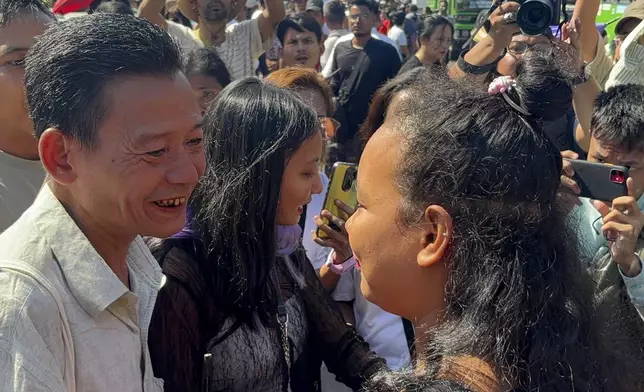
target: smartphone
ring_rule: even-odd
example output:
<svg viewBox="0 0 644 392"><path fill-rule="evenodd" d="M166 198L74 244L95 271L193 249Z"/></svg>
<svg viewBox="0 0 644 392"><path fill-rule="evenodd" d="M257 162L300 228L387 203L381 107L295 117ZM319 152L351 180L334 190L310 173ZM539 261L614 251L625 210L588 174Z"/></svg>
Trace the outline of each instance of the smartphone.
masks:
<svg viewBox="0 0 644 392"><path fill-rule="evenodd" d="M629 171L627 167L611 165L580 160L566 159L571 163L575 173L573 178L577 183L581 191L579 195L581 197L608 202L612 202L615 198L628 195L626 182L629 176Z"/></svg>
<svg viewBox="0 0 644 392"><path fill-rule="evenodd" d="M328 189L325 199L323 207L334 215L339 217L343 216L340 209L335 205L335 200L340 200L352 208L357 207L357 195L356 190L357 166L356 164L341 162L337 162L333 166ZM324 223L339 233L342 229L326 218L322 217ZM317 236L322 239L329 238L327 234L322 230L318 228L317 232Z"/></svg>

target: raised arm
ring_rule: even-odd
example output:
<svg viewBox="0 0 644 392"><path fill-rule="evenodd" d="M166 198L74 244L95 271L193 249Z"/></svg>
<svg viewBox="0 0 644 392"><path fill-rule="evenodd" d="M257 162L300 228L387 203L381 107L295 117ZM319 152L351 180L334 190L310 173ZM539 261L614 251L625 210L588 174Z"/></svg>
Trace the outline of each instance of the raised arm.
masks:
<svg viewBox="0 0 644 392"><path fill-rule="evenodd" d="M276 27L279 22L285 18L285 10L283 0L265 0L265 8L262 14L258 17L258 21L262 42L266 42L272 38Z"/></svg>
<svg viewBox="0 0 644 392"><path fill-rule="evenodd" d="M143 0L139 8L138 17L145 19L154 24L166 30L168 25L166 19L163 17L162 12L165 5L165 0Z"/></svg>

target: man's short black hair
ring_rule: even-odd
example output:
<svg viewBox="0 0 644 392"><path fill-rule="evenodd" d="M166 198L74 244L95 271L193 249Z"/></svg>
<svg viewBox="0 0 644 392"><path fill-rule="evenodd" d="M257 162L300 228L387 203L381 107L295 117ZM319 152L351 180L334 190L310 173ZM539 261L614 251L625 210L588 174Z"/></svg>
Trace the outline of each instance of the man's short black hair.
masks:
<svg viewBox="0 0 644 392"><path fill-rule="evenodd" d="M39 0L0 0L0 27L3 27L7 25L17 18L26 14L36 15L41 13L53 19L55 19L49 8L44 3Z"/></svg>
<svg viewBox="0 0 644 392"><path fill-rule="evenodd" d="M47 128L55 127L66 135L76 140L84 147L90 149L96 145L98 130L110 109L110 102L105 98L107 88L121 77L130 76L173 76L180 71L181 63L180 50L172 38L160 28L142 19L124 15L105 13L96 13L55 24L46 31L29 51L25 63L25 88L28 110L33 121L36 136L40 137Z"/></svg>
<svg viewBox="0 0 644 392"><path fill-rule="evenodd" d="M319 43L321 41L322 31L320 24L313 17L306 13L296 13L298 14L288 16L279 23L276 29L276 35L282 46L284 45L285 36L288 30L291 29L301 33L306 31L314 33Z"/></svg>
<svg viewBox="0 0 644 392"><path fill-rule="evenodd" d="M98 12L109 13L122 14L127 15L134 16L134 11L131 6L120 1L107 1L102 3L96 8L95 12L100 13Z"/></svg>
<svg viewBox="0 0 644 392"><path fill-rule="evenodd" d="M346 16L346 8L341 0L333 0L325 4L325 8L324 12L325 18L327 22L336 23L342 23Z"/></svg>
<svg viewBox="0 0 644 392"><path fill-rule="evenodd" d="M216 51L206 48L201 48L184 54L182 66L183 73L187 76L199 75L199 74L211 77L217 80L223 89L224 88L231 83L231 77L228 70Z"/></svg>
<svg viewBox="0 0 644 392"><path fill-rule="evenodd" d="M410 7L410 12L414 13L418 12L418 8L417 5L413 4Z"/></svg>
<svg viewBox="0 0 644 392"><path fill-rule="evenodd" d="M392 22L397 26L402 26L405 21L405 16L406 16L404 11L396 11L396 12L392 14Z"/></svg>
<svg viewBox="0 0 644 392"><path fill-rule="evenodd" d="M379 15L379 7L378 3L374 0L352 0L350 4L351 4L351 6L361 7L365 7L369 9L369 11L375 15Z"/></svg>
<svg viewBox="0 0 644 392"><path fill-rule="evenodd" d="M622 151L644 151L644 85L626 84L612 87L606 91L599 94L594 103L594 108L591 123L591 136L598 140Z"/></svg>

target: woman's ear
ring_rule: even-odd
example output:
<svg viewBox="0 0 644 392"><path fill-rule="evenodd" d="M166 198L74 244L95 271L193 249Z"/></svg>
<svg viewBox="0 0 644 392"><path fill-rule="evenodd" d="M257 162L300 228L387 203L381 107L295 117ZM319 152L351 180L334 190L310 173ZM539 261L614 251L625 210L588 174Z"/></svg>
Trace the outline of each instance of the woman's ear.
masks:
<svg viewBox="0 0 644 392"><path fill-rule="evenodd" d="M453 235L453 223L452 218L449 214L443 207L436 205L431 205L426 208L424 215L424 221L421 240L421 249L417 257L417 262L420 267L428 267L434 264L440 260L445 256Z"/></svg>

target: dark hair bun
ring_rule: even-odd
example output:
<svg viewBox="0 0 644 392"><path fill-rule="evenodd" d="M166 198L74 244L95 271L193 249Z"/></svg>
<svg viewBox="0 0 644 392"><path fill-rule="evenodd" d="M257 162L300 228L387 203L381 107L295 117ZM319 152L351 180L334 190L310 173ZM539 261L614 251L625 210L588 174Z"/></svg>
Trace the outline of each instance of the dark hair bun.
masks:
<svg viewBox="0 0 644 392"><path fill-rule="evenodd" d="M516 65L516 88L510 91L510 95L515 101L519 101L530 113L534 118L546 121L552 121L559 118L572 108L572 81L582 72L581 67L576 65L579 61L575 59L576 53L570 46L556 42L544 48L537 47L522 57Z"/></svg>

